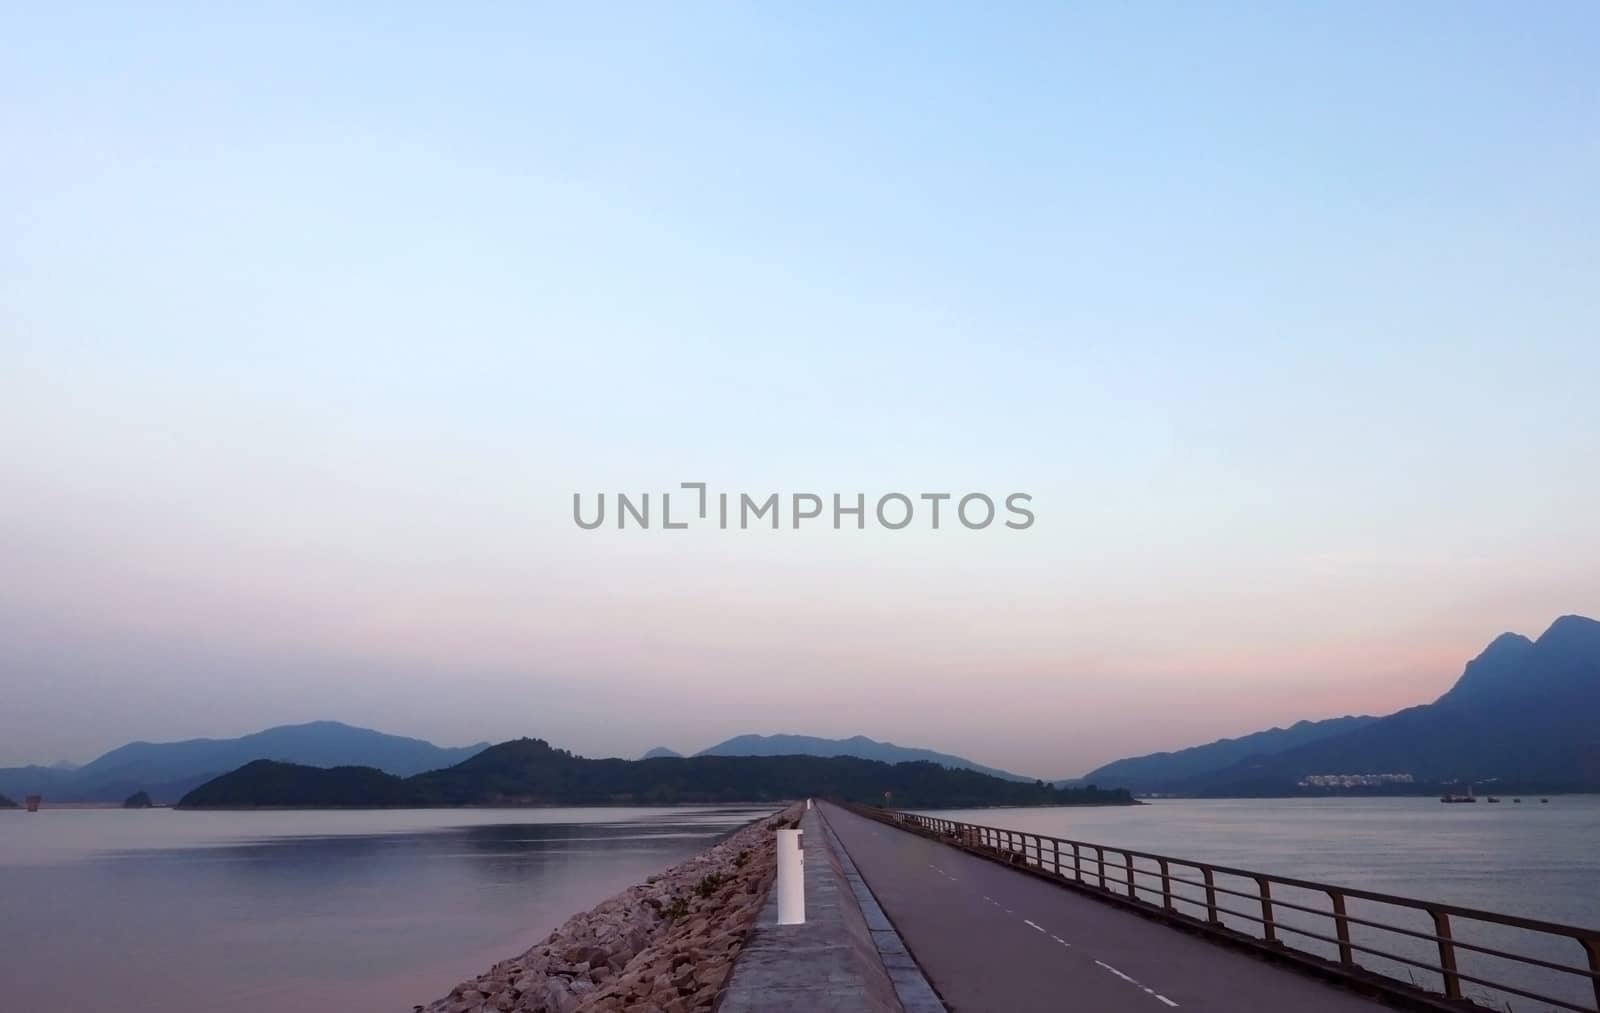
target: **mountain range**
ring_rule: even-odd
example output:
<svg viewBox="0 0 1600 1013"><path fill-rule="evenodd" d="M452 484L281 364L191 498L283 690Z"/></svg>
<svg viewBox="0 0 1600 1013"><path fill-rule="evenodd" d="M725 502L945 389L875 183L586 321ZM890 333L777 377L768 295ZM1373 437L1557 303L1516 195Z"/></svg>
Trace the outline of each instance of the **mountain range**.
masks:
<svg viewBox="0 0 1600 1013"><path fill-rule="evenodd" d="M1386 716L1346 716L1294 724L1183 749L1116 760L1081 777L1054 781L1057 786L1113 785L1137 792L1194 795L1286 795L1329 790L1300 782L1318 775L1408 775L1412 780L1362 786L1354 790L1412 792L1477 781L1528 790L1562 791L1600 787L1600 622L1571 614L1557 619L1536 641L1515 633L1503 634L1467 665L1452 689L1437 700ZM829 739L797 735L740 735L695 755L779 755L854 756L896 762L919 759L1014 780L1032 779L957 756L865 738ZM678 755L659 748L646 755Z"/></svg>
<svg viewBox="0 0 1600 1013"><path fill-rule="evenodd" d="M698 752L694 756L780 756L784 755L847 756L890 763L929 762L950 768L971 770L1004 780L1033 782L1036 778L986 766L963 757L918 747L907 747L858 735L843 740L792 734L745 734L733 737ZM660 746L645 755L678 755Z"/></svg>
<svg viewBox="0 0 1600 1013"><path fill-rule="evenodd" d="M1302 720L1287 728L1274 728L1234 738L1224 738L1203 745L1118 760L1095 769L1072 783L1115 784L1137 792L1156 792L1170 790L1172 786L1228 767L1254 757L1279 753L1298 746L1351 731L1381 719L1370 716L1348 716L1317 721Z"/></svg>
<svg viewBox="0 0 1600 1013"><path fill-rule="evenodd" d="M1083 780L1126 785L1139 792L1229 796L1296 794L1327 789L1301 783L1318 775L1410 775L1411 783L1371 786L1377 790L1410 791L1477 782L1505 792L1588 790L1600 789L1600 622L1581 616L1561 616L1536 641L1515 633L1501 634L1467 665L1451 689L1436 700L1380 718L1348 717L1297 725L1189 749L1121 760L1093 771Z"/></svg>
<svg viewBox="0 0 1600 1013"><path fill-rule="evenodd" d="M164 743L134 742L117 748L78 768L34 766L0 769L0 793L17 797L38 793L55 802L120 802L135 792L144 791L157 803L173 802L198 785L256 759L270 759L321 767L360 764L402 777L451 766L483 750L489 743L456 748L438 746L423 740L393 735L332 721L320 721L302 724L279 726L233 739L197 739Z"/></svg>
<svg viewBox="0 0 1600 1013"><path fill-rule="evenodd" d="M1323 789L1301 783L1316 775L1410 775L1411 782L1356 790L1426 791L1440 785L1494 781L1504 790L1550 791L1600 789L1600 622L1571 614L1555 621L1536 641L1512 632L1501 635L1465 667L1454 686L1437 700L1382 717L1350 716L1298 723L1179 750L1121 759L1054 786L1112 785L1150 794L1216 795L1299 794ZM0 793L16 798L39 793L54 801L120 801L139 789L166 803L220 774L261 758L314 767L363 766L399 778L450 767L486 749L486 743L454 749L328 721L274 728L236 739L128 744L74 770L63 765L0 769ZM745 734L715 744L692 757L848 757L891 764L919 761L1030 785L1035 779L950 754L856 736L840 739L788 734ZM679 753L659 746L644 755L647 760L679 758Z"/></svg>
<svg viewBox="0 0 1600 1013"><path fill-rule="evenodd" d="M285 807L379 807L700 802L705 803L765 802L812 796L910 806L951 807L1015 805L1132 804L1126 791L1078 788L1060 789L1041 782L1013 781L926 761L893 764L845 756L825 757L801 755L664 757L636 760L583 758L535 739L520 739L495 745L450 768L401 778L367 767L320 768L257 759L184 795L180 808Z"/></svg>

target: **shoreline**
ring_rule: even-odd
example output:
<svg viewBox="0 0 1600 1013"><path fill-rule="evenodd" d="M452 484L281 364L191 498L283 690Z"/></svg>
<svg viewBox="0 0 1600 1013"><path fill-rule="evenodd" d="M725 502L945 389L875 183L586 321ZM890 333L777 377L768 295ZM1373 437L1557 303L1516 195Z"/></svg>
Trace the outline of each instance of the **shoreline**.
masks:
<svg viewBox="0 0 1600 1013"><path fill-rule="evenodd" d="M443 998L412 1006L415 1013L622 1013L626 1010L666 1010L672 1013L707 1013L714 1008L775 878L775 830L796 824L804 806L797 801L732 831L703 851L573 916L533 947L452 988Z"/></svg>

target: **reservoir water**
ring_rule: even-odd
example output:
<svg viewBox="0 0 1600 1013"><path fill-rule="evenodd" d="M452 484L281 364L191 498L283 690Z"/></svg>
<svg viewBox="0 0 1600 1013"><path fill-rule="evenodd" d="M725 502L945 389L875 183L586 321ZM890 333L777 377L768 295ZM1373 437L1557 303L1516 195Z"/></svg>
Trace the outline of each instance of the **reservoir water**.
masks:
<svg viewBox="0 0 1600 1013"><path fill-rule="evenodd" d="M246 1013L407 1011L535 943L569 916L705 848L721 835L772 808L678 807L481 810L201 812L163 810L60 809L0 811L0 1010L240 1011Z"/></svg>
<svg viewBox="0 0 1600 1013"><path fill-rule="evenodd" d="M568 917L706 847L714 838L771 809L683 807L485 810L200 812L49 809L34 815L0 810L0 1009L176 1011L406 1011L536 942ZM1588 926L1600 925L1600 796L1554 796L1551 801L1447 806L1433 799L1169 800L1138 807L977 810L939 814L951 818L1199 859L1250 869ZM1577 950L1558 954L1564 962L1582 961Z"/></svg>
<svg viewBox="0 0 1600 1013"><path fill-rule="evenodd" d="M1247 870L1600 929L1600 795L1569 795L1487 803L1444 805L1436 798L1266 799L1256 800L1153 800L1139 807L985 809L933 813L944 818L1202 861ZM1462 952L1461 970L1584 1004L1594 1003L1593 987L1574 976L1528 971L1507 962ZM1456 938L1582 967L1587 956L1577 942L1509 930L1464 928ZM1364 907L1353 901L1350 913L1428 933L1433 928L1426 916ZM1427 963L1438 962L1435 945L1372 932L1368 939ZM1438 988L1438 975L1361 954L1358 959L1373 970ZM1468 986L1467 991L1495 1009L1542 1010L1550 1006ZM1328 933L1327 919L1280 910L1282 922ZM1335 948L1285 932L1283 937L1295 946L1332 958ZM1274 888L1274 897L1327 910L1326 895L1301 896ZM1224 905L1251 911L1250 899L1223 897ZM1260 931L1241 919L1223 917L1224 922L1256 935ZM1199 900L1204 891L1179 889ZM1354 929L1359 944L1366 929Z"/></svg>

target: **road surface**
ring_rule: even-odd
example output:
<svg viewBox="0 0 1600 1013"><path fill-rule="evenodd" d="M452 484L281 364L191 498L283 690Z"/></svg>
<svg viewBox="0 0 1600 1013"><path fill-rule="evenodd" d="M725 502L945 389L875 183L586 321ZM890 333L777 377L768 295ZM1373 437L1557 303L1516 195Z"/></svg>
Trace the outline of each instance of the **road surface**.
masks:
<svg viewBox="0 0 1600 1013"><path fill-rule="evenodd" d="M949 846L824 804L825 816L907 946L950 1009L956 1013L1162 1013L1173 1008L1198 1013L1372 1013L1389 1008L1376 1001L1238 950L1192 935Z"/></svg>

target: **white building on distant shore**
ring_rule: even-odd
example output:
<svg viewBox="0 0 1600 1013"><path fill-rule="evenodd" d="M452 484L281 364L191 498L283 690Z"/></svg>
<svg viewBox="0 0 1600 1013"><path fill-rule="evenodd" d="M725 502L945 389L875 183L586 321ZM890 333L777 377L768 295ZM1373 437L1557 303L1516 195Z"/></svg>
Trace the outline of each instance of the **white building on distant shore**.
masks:
<svg viewBox="0 0 1600 1013"><path fill-rule="evenodd" d="M1324 774L1308 775L1297 783L1301 787L1345 788L1378 786L1415 783L1413 775L1409 773L1379 773L1375 774Z"/></svg>

